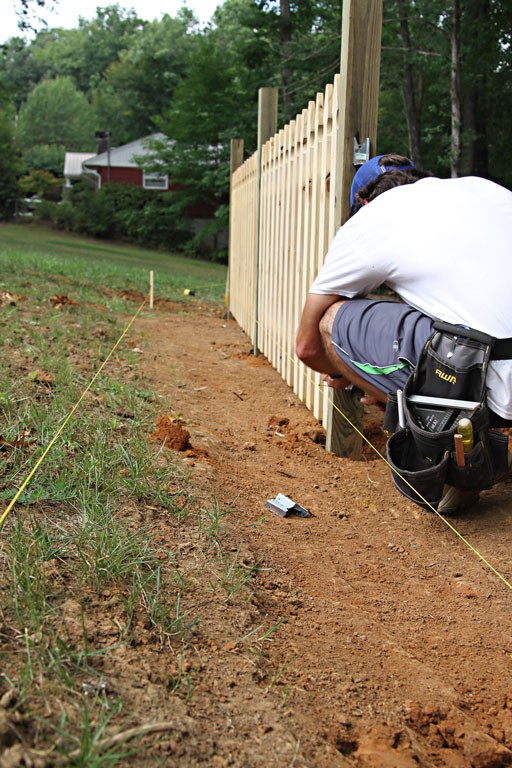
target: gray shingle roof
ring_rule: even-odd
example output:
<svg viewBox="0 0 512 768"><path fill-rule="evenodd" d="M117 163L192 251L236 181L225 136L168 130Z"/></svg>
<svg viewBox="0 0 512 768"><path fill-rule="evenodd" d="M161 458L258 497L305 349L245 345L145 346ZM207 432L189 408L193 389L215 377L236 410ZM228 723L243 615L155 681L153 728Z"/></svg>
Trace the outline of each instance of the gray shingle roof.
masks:
<svg viewBox="0 0 512 768"><path fill-rule="evenodd" d="M160 140L165 139L165 135L160 133L156 133L124 145L120 147L112 147L109 152L104 152L100 154L91 156L83 163L84 168L94 168L112 166L116 167L133 168L141 167L137 158L147 154L152 151L148 145L154 139Z"/></svg>

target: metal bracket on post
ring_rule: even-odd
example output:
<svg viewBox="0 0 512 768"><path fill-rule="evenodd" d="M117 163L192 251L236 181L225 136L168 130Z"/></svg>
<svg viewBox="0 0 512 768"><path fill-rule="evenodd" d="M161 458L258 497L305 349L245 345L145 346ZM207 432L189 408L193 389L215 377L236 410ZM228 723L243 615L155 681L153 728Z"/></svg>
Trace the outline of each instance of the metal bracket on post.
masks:
<svg viewBox="0 0 512 768"><path fill-rule="evenodd" d="M353 143L353 165L355 166L362 165L370 159L370 138L366 138L361 144L354 136Z"/></svg>

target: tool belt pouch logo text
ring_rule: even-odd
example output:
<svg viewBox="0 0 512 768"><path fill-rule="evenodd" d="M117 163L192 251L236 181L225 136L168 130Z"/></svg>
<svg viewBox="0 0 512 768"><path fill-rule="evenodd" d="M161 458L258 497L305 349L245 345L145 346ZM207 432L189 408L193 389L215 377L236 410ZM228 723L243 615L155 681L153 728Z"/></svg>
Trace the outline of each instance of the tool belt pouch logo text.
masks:
<svg viewBox="0 0 512 768"><path fill-rule="evenodd" d="M424 509L437 508L445 484L468 490L478 491L491 488L498 473L507 471L508 437L489 428L489 416L486 400L486 374L494 339L478 332L437 322L420 355L416 368L407 381L403 397L405 425L390 437L387 444L387 457L390 464L395 485L401 493ZM473 447L464 455L464 466L457 462L454 438L460 418L470 418L473 429ZM455 407L436 402L437 398L462 401ZM416 395L422 396L419 403L414 399Z"/></svg>

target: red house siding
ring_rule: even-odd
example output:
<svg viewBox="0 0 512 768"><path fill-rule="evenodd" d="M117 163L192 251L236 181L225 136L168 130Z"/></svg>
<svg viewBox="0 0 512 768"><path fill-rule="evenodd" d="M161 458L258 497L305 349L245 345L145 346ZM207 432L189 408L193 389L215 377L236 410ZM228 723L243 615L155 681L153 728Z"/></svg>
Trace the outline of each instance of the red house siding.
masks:
<svg viewBox="0 0 512 768"><path fill-rule="evenodd" d="M117 184L132 184L138 187L143 187L143 169L110 166L110 183ZM186 210L186 215L192 218L203 218L208 219L213 217L214 213L214 206L207 203L198 203L190 205ZM101 186L109 183L108 178L108 173L109 169L100 165L99 170L101 181ZM168 191L179 188L171 183Z"/></svg>
<svg viewBox="0 0 512 768"><path fill-rule="evenodd" d="M110 183L117 183L132 184L142 188L143 185L143 171L138 168L110 167ZM109 169L106 167L100 167L101 185L109 183L108 179L109 173Z"/></svg>

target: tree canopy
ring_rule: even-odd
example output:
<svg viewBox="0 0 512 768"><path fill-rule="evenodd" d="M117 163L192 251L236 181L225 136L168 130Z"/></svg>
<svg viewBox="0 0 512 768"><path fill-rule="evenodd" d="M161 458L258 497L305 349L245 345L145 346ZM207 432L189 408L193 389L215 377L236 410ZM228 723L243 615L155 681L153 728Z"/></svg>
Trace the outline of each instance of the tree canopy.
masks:
<svg viewBox="0 0 512 768"><path fill-rule="evenodd" d="M161 129L174 143L161 151L171 175L180 182L184 202L193 194L221 206L228 193L229 138L243 138L247 153L254 151L256 139L258 88L271 85L279 88L279 119L281 125L296 115L339 72L342 16L341 0L225 0L219 3L210 23L202 28L190 10L184 8L174 17L165 14L160 21L147 22L117 4L98 9L94 20L81 19L77 30L44 29L30 43L17 36L3 46L0 61L0 105L4 113L18 116L12 136L22 154L22 170L47 170L54 147L85 151L94 147L94 131L109 130L117 146ZM512 83L512 22L509 0L385 0L384 9L378 137L378 151L400 151L439 175L479 174L512 187L511 95ZM32 0L18 0L24 8L30 8Z"/></svg>

